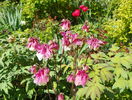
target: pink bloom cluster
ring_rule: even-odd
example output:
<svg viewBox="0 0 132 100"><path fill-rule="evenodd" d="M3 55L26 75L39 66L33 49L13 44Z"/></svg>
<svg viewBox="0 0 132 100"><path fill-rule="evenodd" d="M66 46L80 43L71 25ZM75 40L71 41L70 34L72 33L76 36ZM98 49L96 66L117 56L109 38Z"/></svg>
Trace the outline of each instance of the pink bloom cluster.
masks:
<svg viewBox="0 0 132 100"><path fill-rule="evenodd" d="M62 40L62 44L63 48L65 51L70 50L70 46L74 45L79 46L81 46L83 43L82 39L80 39L77 33L75 34L70 33L72 32L66 31L68 32L63 32L62 36L63 36Z"/></svg>
<svg viewBox="0 0 132 100"><path fill-rule="evenodd" d="M70 46L75 45L81 46L83 43L82 38L81 40L76 32L76 34L72 34L72 32L70 31L68 31L70 28L71 22L69 20L65 19L63 19L61 24L59 25L63 28L62 29L65 29L67 31L62 32L61 33L62 37L63 35L62 42L62 46L65 51L70 50ZM65 27L66 28L64 28L64 27Z"/></svg>
<svg viewBox="0 0 132 100"><path fill-rule="evenodd" d="M63 93L60 93L58 96L58 100L64 100L64 96Z"/></svg>
<svg viewBox="0 0 132 100"><path fill-rule="evenodd" d="M49 83L49 72L50 72L49 68L42 68L40 69L39 69L37 73L34 74L34 83L38 85L42 85L47 84L48 81Z"/></svg>
<svg viewBox="0 0 132 100"><path fill-rule="evenodd" d="M88 11L88 7L84 6L85 5L80 5L80 7L79 7L80 9L77 9L73 12L72 11L72 16L77 17L79 17L81 12L80 10L81 9L83 12L84 12Z"/></svg>
<svg viewBox="0 0 132 100"><path fill-rule="evenodd" d="M96 50L97 49L102 45L106 44L106 42L99 40L96 38L92 37L87 40L87 44L88 44L90 49Z"/></svg>
<svg viewBox="0 0 132 100"><path fill-rule="evenodd" d="M63 31L64 30L69 30L70 28L71 23L68 19L64 19L60 22L62 22L60 25Z"/></svg>
<svg viewBox="0 0 132 100"><path fill-rule="evenodd" d="M86 31L84 32L89 32L89 29L91 27L85 24L82 26L82 30Z"/></svg>
<svg viewBox="0 0 132 100"><path fill-rule="evenodd" d="M88 73L87 75L86 70L78 70L76 74L77 75L71 74L67 77L67 81L71 83L74 82L76 86L82 85L84 87L86 83L88 80Z"/></svg>
<svg viewBox="0 0 132 100"><path fill-rule="evenodd" d="M38 40L39 39L35 38L32 37L28 39L28 43L27 48L28 46L29 50L34 51L38 49L40 45L39 44Z"/></svg>
<svg viewBox="0 0 132 100"><path fill-rule="evenodd" d="M28 46L29 50L36 50L37 52L37 54L36 54L39 60L45 59L46 60L52 57L52 55L54 52L52 51L57 50L58 50L59 47L57 43L52 41L50 44L41 44L37 41L39 40L35 38L33 38L32 37L28 39L28 43L27 48Z"/></svg>

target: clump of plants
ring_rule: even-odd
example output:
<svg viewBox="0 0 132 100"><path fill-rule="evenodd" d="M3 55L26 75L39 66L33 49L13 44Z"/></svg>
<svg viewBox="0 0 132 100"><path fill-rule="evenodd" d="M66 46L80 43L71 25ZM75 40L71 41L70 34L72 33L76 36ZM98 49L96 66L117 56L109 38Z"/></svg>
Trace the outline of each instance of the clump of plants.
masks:
<svg viewBox="0 0 132 100"><path fill-rule="evenodd" d="M131 95L132 87L132 60L131 62L132 54L132 48L124 46L118 48L117 44L110 44L111 38L107 37L108 32L104 30L99 28L99 24L91 23L92 19L88 20L91 15L87 16L91 10L90 6L82 5L86 2L78 2L82 4L81 5L72 10L71 13L72 17L79 25L73 27L71 21L67 19L62 19L60 24L52 18L39 20L39 19L33 21L32 25L33 25L32 29L28 29L23 32L19 31L13 31L12 34L2 34L0 37L0 57L0 87L0 98L4 99L23 100L27 99L42 100L40 99L49 100L79 100L90 99L94 100L99 99L132 99ZM50 1L41 1L43 2L28 0L31 2L27 5L33 4L32 8L41 6L41 3ZM31 13L35 13L33 12L38 10L32 9ZM120 27L125 26L123 23ZM27 3L27 1L23 1L23 3ZM119 29L124 30L123 27ZM83 20L88 19L85 21Z"/></svg>
<svg viewBox="0 0 132 100"><path fill-rule="evenodd" d="M104 27L108 32L109 37L112 37L113 39L113 41L117 42L119 44L120 42L124 43L131 42L131 21L132 21L131 17L132 1L130 0L119 0L118 5L118 6L113 12L113 17L106 22L105 23Z"/></svg>

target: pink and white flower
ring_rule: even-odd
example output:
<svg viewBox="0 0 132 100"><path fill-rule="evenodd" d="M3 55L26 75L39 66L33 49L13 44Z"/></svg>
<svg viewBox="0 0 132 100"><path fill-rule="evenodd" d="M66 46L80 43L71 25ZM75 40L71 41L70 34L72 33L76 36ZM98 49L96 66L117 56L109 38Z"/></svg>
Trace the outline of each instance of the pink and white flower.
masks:
<svg viewBox="0 0 132 100"><path fill-rule="evenodd" d="M89 32L89 29L91 27L85 24L82 26L82 30L87 31L85 32Z"/></svg>
<svg viewBox="0 0 132 100"><path fill-rule="evenodd" d="M34 76L34 83L40 86L40 85L44 85L48 83L49 81L49 74L50 70L47 68L42 68L38 70L38 71Z"/></svg>
<svg viewBox="0 0 132 100"><path fill-rule="evenodd" d="M88 75L87 75L85 70L78 70L75 78L75 85L77 86L82 85L84 87L86 83L88 80Z"/></svg>
<svg viewBox="0 0 132 100"><path fill-rule="evenodd" d="M67 78L67 82L71 82L70 83L74 82L75 78L75 75L74 74L70 74Z"/></svg>
<svg viewBox="0 0 132 100"><path fill-rule="evenodd" d="M65 32L60 32L63 37L69 35L67 34L72 34L72 31L67 31Z"/></svg>
<svg viewBox="0 0 132 100"><path fill-rule="evenodd" d="M34 74L38 71L36 70L37 66L35 65L34 65L28 70L33 74Z"/></svg>
<svg viewBox="0 0 132 100"><path fill-rule="evenodd" d="M27 46L29 49L29 50L33 51L37 50L40 45L37 38L34 38L32 37L28 39L28 43Z"/></svg>
<svg viewBox="0 0 132 100"><path fill-rule="evenodd" d="M37 54L36 54L39 60L45 59L46 60L52 57L52 50L48 44L42 44L38 50L37 49Z"/></svg>
<svg viewBox="0 0 132 100"><path fill-rule="evenodd" d="M58 100L64 100L64 96L63 93L60 93L58 96Z"/></svg>
<svg viewBox="0 0 132 100"><path fill-rule="evenodd" d="M89 70L89 66L85 65L83 68L83 70L88 71Z"/></svg>
<svg viewBox="0 0 132 100"><path fill-rule="evenodd" d="M97 49L102 45L106 44L106 42L96 39L98 38L91 37L91 38L87 40L87 44L88 44L90 49L92 49L96 50Z"/></svg>
<svg viewBox="0 0 132 100"><path fill-rule="evenodd" d="M68 19L64 19L60 22L62 22L60 25L63 31L64 30L69 30L70 28L71 23Z"/></svg>
<svg viewBox="0 0 132 100"><path fill-rule="evenodd" d="M62 44L63 48L65 51L70 50L70 46L75 45L81 46L83 43L82 39L78 38L78 34L73 34L69 32L70 33L66 33L63 37L62 40Z"/></svg>
<svg viewBox="0 0 132 100"><path fill-rule="evenodd" d="M65 35L62 39L62 46L65 51L66 51L70 50L70 46L69 48L70 43L69 38L66 36Z"/></svg>

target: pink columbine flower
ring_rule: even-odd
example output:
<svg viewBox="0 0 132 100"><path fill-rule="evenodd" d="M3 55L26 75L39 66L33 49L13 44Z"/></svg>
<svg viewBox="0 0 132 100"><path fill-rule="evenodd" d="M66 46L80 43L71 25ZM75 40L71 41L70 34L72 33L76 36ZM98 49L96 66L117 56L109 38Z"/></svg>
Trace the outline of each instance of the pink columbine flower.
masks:
<svg viewBox="0 0 132 100"><path fill-rule="evenodd" d="M60 22L62 22L60 25L63 31L64 30L69 30L70 28L71 23L68 19L64 19Z"/></svg>
<svg viewBox="0 0 132 100"><path fill-rule="evenodd" d="M42 44L38 50L37 49L37 54L36 54L39 60L41 61L43 59L47 60L47 59L51 58L52 54L52 50L48 44Z"/></svg>
<svg viewBox="0 0 132 100"><path fill-rule="evenodd" d="M59 45L55 42L51 41L51 42L49 46L50 49L54 50L58 50L59 49Z"/></svg>
<svg viewBox="0 0 132 100"><path fill-rule="evenodd" d="M35 74L37 72L36 69L36 67L38 66L34 65L28 70L33 74Z"/></svg>
<svg viewBox="0 0 132 100"><path fill-rule="evenodd" d="M89 30L90 26L87 26L85 23L82 27L82 31L83 30L87 32L89 32Z"/></svg>
<svg viewBox="0 0 132 100"><path fill-rule="evenodd" d="M49 74L50 70L47 68L42 68L38 70L38 71L34 76L34 83L40 86L40 85L44 85L48 83L49 81Z"/></svg>
<svg viewBox="0 0 132 100"><path fill-rule="evenodd" d="M80 47L83 43L81 38L80 40L78 37L78 34L77 33L75 34L69 34L70 43L74 45L75 44L76 45L80 45Z"/></svg>
<svg viewBox="0 0 132 100"><path fill-rule="evenodd" d="M28 39L28 42L27 47L30 49L28 50L35 51L37 48L38 50L39 45L40 45L37 38L34 38L32 37Z"/></svg>
<svg viewBox="0 0 132 100"><path fill-rule="evenodd" d="M75 78L75 85L77 86L82 85L84 87L86 83L88 80L88 75L87 75L85 70L78 70L78 71Z"/></svg>
<svg viewBox="0 0 132 100"><path fill-rule="evenodd" d="M70 50L70 46L75 45L81 46L83 43L82 39L80 39L78 38L78 34L73 34L69 32L65 34L62 39L62 46L65 51Z"/></svg>
<svg viewBox="0 0 132 100"><path fill-rule="evenodd" d="M58 96L58 100L64 100L64 96L63 93L60 93Z"/></svg>
<svg viewBox="0 0 132 100"><path fill-rule="evenodd" d="M101 45L106 44L106 42L96 39L98 38L91 37L91 38L87 40L87 44L88 44L90 49L94 49L95 50L101 46Z"/></svg>
<svg viewBox="0 0 132 100"><path fill-rule="evenodd" d="M65 35L62 39L62 46L64 50L65 51L71 50L70 49L69 47L70 43L69 38L66 36Z"/></svg>
<svg viewBox="0 0 132 100"><path fill-rule="evenodd" d="M75 78L75 75L74 74L70 74L67 78L67 82L71 82L70 83L74 82Z"/></svg>
<svg viewBox="0 0 132 100"><path fill-rule="evenodd" d="M60 33L63 37L68 35L73 33L71 32L73 31L68 31L64 32L60 32Z"/></svg>
<svg viewBox="0 0 132 100"><path fill-rule="evenodd" d="M83 45L83 43L82 39L75 39L72 43L79 46Z"/></svg>
<svg viewBox="0 0 132 100"><path fill-rule="evenodd" d="M81 10L77 9L72 13L72 16L77 17L81 16L80 15L80 11Z"/></svg>
<svg viewBox="0 0 132 100"><path fill-rule="evenodd" d="M83 70L88 71L89 70L89 66L85 65L83 68Z"/></svg>

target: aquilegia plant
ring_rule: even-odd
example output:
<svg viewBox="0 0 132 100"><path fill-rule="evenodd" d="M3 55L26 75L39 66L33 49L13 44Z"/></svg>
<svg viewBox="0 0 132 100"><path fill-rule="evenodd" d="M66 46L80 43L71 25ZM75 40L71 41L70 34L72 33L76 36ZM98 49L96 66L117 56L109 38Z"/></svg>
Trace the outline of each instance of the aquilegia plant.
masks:
<svg viewBox="0 0 132 100"><path fill-rule="evenodd" d="M83 56L87 56L91 51L93 54L94 50L95 52L103 45L107 43L103 41L98 39L93 36L87 37L83 37L72 31L71 30L71 22L67 19L63 19L60 25L60 31L59 35L57 32L55 39L50 41L48 42L50 43L41 43L39 39L38 38L30 37L28 40L27 48L32 51L35 52L39 62L41 62L42 63L34 64L29 70L33 75L33 79L35 84L39 86L47 85L50 86L48 89L53 90L55 95L56 95L56 99L60 100L64 100L66 95L63 90L63 86L68 92L69 96L75 100L76 95L76 91L77 93L79 87L85 88L84 87L93 79L90 79L89 74L89 68L90 68L84 61L84 63L80 65L78 61L79 60L81 60ZM85 22L82 27L82 31L89 32L89 28L90 28ZM77 9L71 14L76 17L80 16L80 11L81 10ZM84 12L88 10L88 8L83 5L79 6ZM68 83L64 85L64 83Z"/></svg>

